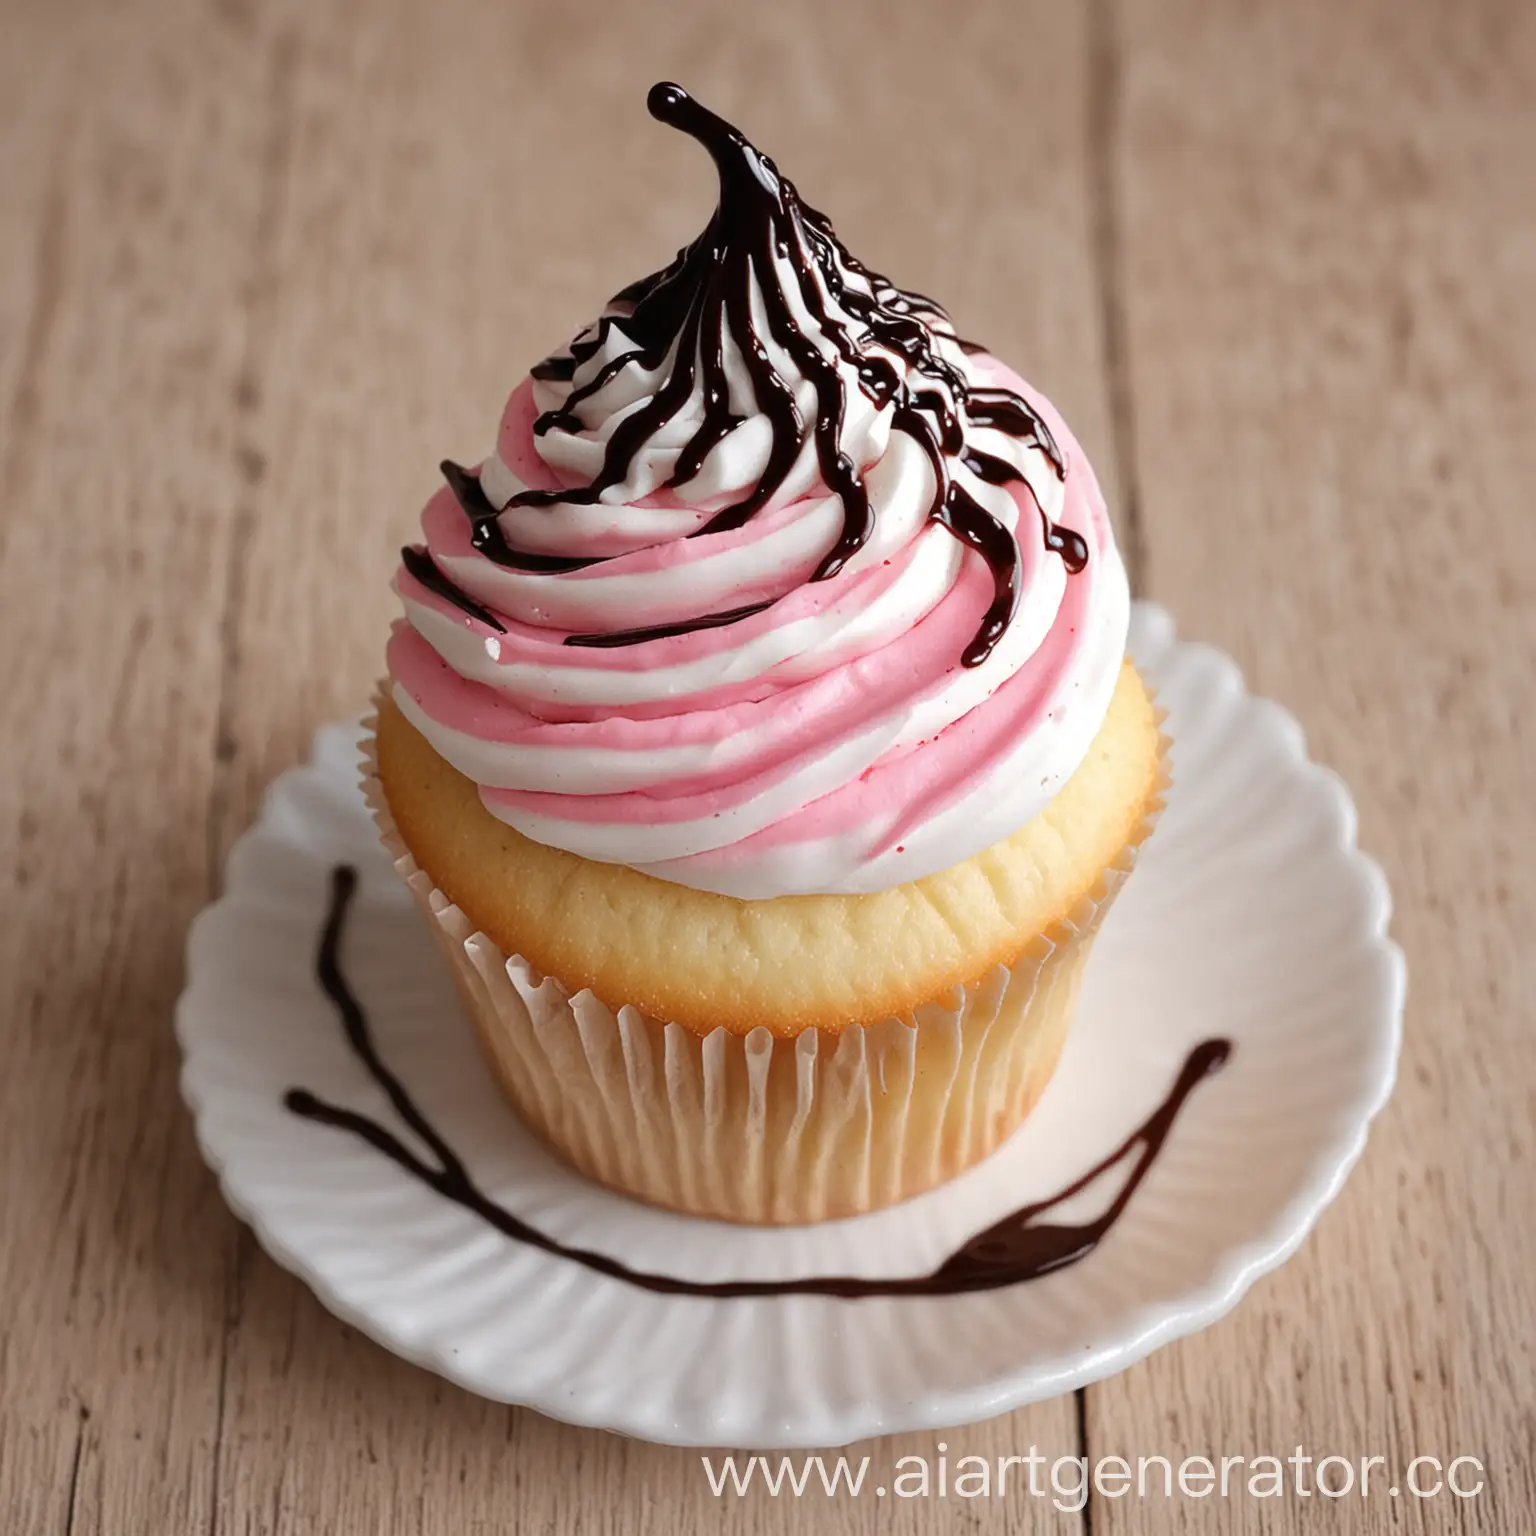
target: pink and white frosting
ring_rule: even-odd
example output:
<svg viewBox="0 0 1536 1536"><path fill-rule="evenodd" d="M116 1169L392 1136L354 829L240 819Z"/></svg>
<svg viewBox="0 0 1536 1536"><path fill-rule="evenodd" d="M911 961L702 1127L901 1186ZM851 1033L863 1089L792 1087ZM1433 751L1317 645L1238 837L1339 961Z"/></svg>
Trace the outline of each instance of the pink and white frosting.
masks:
<svg viewBox="0 0 1536 1536"><path fill-rule="evenodd" d="M440 488L421 516L426 551L445 584L426 585L402 563L396 585L405 610L387 646L394 701L443 758L476 783L488 811L536 841L735 898L878 891L946 868L1013 834L1045 807L1079 765L1103 722L1125 652L1128 587L1098 484L1081 449L1051 404L999 361L961 345L936 307L922 315L933 351L971 386L1021 395L1049 428L1064 474L1036 442L990 426L967 426L966 444L1024 477L1000 486L955 462L955 482L1015 539L1018 569L1011 618L979 665L961 661L997 594L994 569L933 515L937 479L931 454L861 387L845 341L864 297L895 292L848 259L801 304L806 272L778 253L752 270L753 338L723 332L720 348L732 422L692 476L677 484L678 460L706 414L702 369L691 396L597 500L508 506L520 493L589 487L602 471L612 436L676 374L677 347L651 369L623 327L637 302L622 295L569 348L568 377L527 378L513 391L478 479L506 547L590 564L555 570L515 569L487 553L453 490ZM833 574L818 575L846 528L844 499L828 488L812 424L818 412L814 360L780 345L765 309L779 303L848 387L836 441L869 494L869 534ZM796 400L804 432L782 482L740 526L699 532L761 481L774 437L753 384L768 366ZM732 621L605 648L595 638L762 606ZM1041 535L1042 520L1082 536L1088 559L1073 573ZM914 388L923 383L900 348L878 348L880 358ZM766 356L747 368L742 348L756 343Z"/></svg>

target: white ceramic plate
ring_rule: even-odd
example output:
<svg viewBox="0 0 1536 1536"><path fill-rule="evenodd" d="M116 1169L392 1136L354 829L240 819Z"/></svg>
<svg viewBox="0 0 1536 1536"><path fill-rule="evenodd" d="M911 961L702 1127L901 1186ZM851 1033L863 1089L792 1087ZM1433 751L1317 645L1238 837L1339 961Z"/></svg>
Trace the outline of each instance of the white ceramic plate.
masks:
<svg viewBox="0 0 1536 1536"><path fill-rule="evenodd" d="M1166 613L1145 603L1135 610L1131 649L1168 712L1175 784L1166 813L1097 942L1068 1049L1040 1107L1004 1149L951 1185L878 1215L808 1228L750 1230L662 1213L599 1189L557 1163L525 1132L493 1086L430 937L379 846L358 789L356 728L323 729L311 764L282 776L229 861L226 894L194 924L177 1024L199 1141L230 1202L276 1260L301 1275L332 1310L391 1349L476 1392L572 1421L665 1442L763 1447L835 1445L873 1434L972 1421L1103 1378L1228 1312L1255 1278L1290 1255L1342 1182L1394 1080L1404 988L1402 955L1386 936L1390 897L1378 869L1356 850L1353 804L1339 779L1308 761L1298 724L1276 705L1247 696L1237 666L1215 649L1177 641ZM1194 1043L1213 1035L1235 1042L1229 1065L1192 1094L1151 1172L1106 1240L1081 1263L1025 1284L963 1296L846 1299L802 1294L731 1300L655 1294L508 1239L348 1134L294 1118L282 1098L295 1085L399 1127L381 1092L351 1053L312 969L333 863L354 863L361 877L342 946L346 972L372 1017L382 1055L493 1199L556 1239L689 1279L928 1273L981 1229L1095 1165L1156 1107ZM1115 1191L1091 1187L1057 1217L1091 1216Z"/></svg>

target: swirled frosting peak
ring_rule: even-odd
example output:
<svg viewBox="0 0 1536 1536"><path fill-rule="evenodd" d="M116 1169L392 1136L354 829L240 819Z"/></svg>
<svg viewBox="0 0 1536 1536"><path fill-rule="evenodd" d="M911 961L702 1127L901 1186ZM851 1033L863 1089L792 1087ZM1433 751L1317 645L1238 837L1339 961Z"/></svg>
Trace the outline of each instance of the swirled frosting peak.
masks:
<svg viewBox="0 0 1536 1536"><path fill-rule="evenodd" d="M397 584L406 611L388 651L396 701L442 755L476 782L490 811L536 840L735 897L874 890L916 878L976 853L1029 821L1072 773L1102 722L1124 647L1129 599L1102 500L1087 461L1050 404L979 346L959 339L941 307L862 266L764 154L675 85L659 84L648 97L652 115L697 139L716 163L721 196L707 228L667 266L622 290L570 344L535 366L507 402L494 452L473 470L451 463L423 515L424 544L405 549Z"/></svg>

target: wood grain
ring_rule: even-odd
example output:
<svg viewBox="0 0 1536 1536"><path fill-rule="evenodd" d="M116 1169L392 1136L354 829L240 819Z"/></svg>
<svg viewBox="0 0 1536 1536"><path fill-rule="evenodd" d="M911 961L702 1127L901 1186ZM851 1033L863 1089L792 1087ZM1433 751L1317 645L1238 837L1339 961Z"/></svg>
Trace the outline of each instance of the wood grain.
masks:
<svg viewBox="0 0 1536 1536"><path fill-rule="evenodd" d="M659 1531L745 1530L1162 1529L1524 1530L1536 1526L1531 1022L1532 814L1523 734L1535 691L1536 213L1536 34L1526 7L1196 3L726 4L348 3L4 0L0 18L0 646L11 679L0 704L0 1508L6 1533ZM887 1474L901 1454L1224 1454L1481 1455L1491 1492L1467 1505L1114 1503L1059 1517L1041 1501L713 1500L695 1458L486 1404L400 1362L332 1319L222 1209L177 1097L170 1021L185 930L267 781L305 755L314 726L362 707L394 606L387 578L444 454L476 455L514 375L699 226L711 194L695 154L642 118L644 88L675 76L755 132L861 254L949 307L1054 396L1097 461L1145 587L1291 708L1358 793L1363 839L1392 879L1413 991L1404 1083L1357 1176L1305 1251L1220 1326L1097 1388L980 1426L859 1446Z"/></svg>
<svg viewBox="0 0 1536 1536"><path fill-rule="evenodd" d="M209 894L206 816L214 780L220 587L242 493L234 394L240 363L244 281L255 211L249 183L229 170L251 159L261 136L263 82L235 41L169 24L148 34L107 11L78 15L66 39L55 15L39 6L6 17L3 63L5 213L0 252L4 411L0 648L13 681L0 702L0 875L6 921L0 927L0 1101L3 1149L0 1485L7 1532L198 1529L207 1526L220 1400L219 1349L235 1240L176 1101L177 1053L168 1029L186 923Z"/></svg>
<svg viewBox="0 0 1536 1536"><path fill-rule="evenodd" d="M1536 142L1536 17L1517 5L1399 7L1278 4L1233 8L1133 0L1117 23L1124 94L1119 140L1124 298L1148 592L1238 658L1255 690L1281 700L1302 719L1314 754L1341 772L1356 793L1363 845L1382 862L1396 898L1395 935L1407 951L1410 1001L1400 1085L1356 1175L1300 1255L1219 1326L1090 1393L1088 1438L1096 1454L1150 1448L1169 1454L1384 1454L1399 1472L1415 1454L1480 1457L1489 1491L1470 1503L1340 1499L1325 1512L1332 1529L1526 1530L1536 1524L1536 1378L1532 1008L1536 822L1521 737L1536 675L1536 546L1529 509L1536 468L1536 210L1529 195ZM1294 1514L1257 1502L1098 1503L1095 1531L1290 1529Z"/></svg>

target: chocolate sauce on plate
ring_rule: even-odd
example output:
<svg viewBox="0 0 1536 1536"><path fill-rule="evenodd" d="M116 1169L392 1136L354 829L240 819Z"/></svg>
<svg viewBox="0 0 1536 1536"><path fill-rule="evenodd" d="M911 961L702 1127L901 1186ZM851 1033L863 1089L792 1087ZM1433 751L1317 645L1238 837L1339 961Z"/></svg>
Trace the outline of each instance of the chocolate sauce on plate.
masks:
<svg viewBox="0 0 1536 1536"><path fill-rule="evenodd" d="M613 1257L552 1239L486 1195L446 1139L431 1124L379 1053L366 1015L341 968L340 948L357 877L351 866L332 870L330 904L315 963L319 984L335 1008L350 1047L427 1155L422 1155L378 1121L296 1088L285 1094L285 1105L296 1116L347 1132L370 1145L410 1175L512 1239L626 1283L657 1293L717 1298L810 1294L852 1299L880 1296L936 1296L993 1290L1032 1280L1085 1259L1114 1225L1150 1169L1191 1092L1228 1060L1233 1047L1227 1039L1207 1039L1191 1051L1162 1102L1116 1149L1055 1196L1024 1206L967 1241L933 1272L910 1277L818 1276L705 1282L631 1268ZM1051 1222L1050 1213L1105 1174L1126 1165L1129 1170L1118 1192L1100 1214L1087 1222Z"/></svg>

